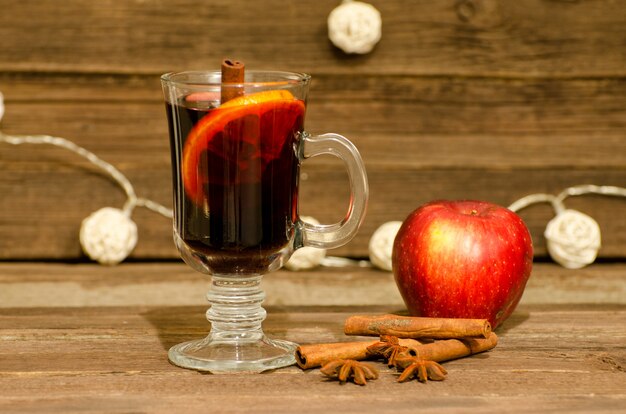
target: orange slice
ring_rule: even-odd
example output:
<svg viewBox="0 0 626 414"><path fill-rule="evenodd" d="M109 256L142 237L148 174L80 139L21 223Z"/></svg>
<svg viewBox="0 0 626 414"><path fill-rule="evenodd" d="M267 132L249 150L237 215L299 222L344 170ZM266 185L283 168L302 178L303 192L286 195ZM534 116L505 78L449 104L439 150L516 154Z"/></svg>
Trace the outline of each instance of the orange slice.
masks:
<svg viewBox="0 0 626 414"><path fill-rule="evenodd" d="M225 108L246 105L261 104L266 102L286 100L290 101L295 99L291 92L284 90L268 90L247 95L243 95L230 100L222 104L219 108Z"/></svg>
<svg viewBox="0 0 626 414"><path fill-rule="evenodd" d="M188 135L183 149L182 172L184 186L187 196L200 206L205 198L204 190L205 184L230 185L260 181L262 173L269 162L278 158L286 142L291 142L293 138L302 128L304 113L304 102L296 99L288 90L273 90L237 97L212 110L195 125Z"/></svg>

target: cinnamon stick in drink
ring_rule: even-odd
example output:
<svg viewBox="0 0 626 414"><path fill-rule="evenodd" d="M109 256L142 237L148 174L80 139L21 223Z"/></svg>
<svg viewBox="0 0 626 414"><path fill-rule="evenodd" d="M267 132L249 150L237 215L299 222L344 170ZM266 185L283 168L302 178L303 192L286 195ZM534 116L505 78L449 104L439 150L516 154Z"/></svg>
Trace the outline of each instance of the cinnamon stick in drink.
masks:
<svg viewBox="0 0 626 414"><path fill-rule="evenodd" d="M235 86L244 82L245 74L245 66L243 62L229 59L223 59L221 67L221 85L222 83L220 103L224 103L236 97L244 94L244 89L240 86Z"/></svg>
<svg viewBox="0 0 626 414"><path fill-rule="evenodd" d="M491 333L491 324L485 319L434 318L424 317L406 317L394 315L381 315L377 316L357 315L348 318L345 323L344 330L345 335L356 335L371 336L390 335L402 338L422 338L443 339L473 337L489 338Z"/></svg>
<svg viewBox="0 0 626 414"><path fill-rule="evenodd" d="M313 368L321 366L330 361L340 359L345 359L364 360L371 356L367 351L367 347L380 342L378 340L374 341L345 342L303 345L299 346L296 351L296 361L300 368L305 369ZM413 355L417 355L417 350L422 344L418 341L411 339L400 339L399 342L401 346L406 346Z"/></svg>

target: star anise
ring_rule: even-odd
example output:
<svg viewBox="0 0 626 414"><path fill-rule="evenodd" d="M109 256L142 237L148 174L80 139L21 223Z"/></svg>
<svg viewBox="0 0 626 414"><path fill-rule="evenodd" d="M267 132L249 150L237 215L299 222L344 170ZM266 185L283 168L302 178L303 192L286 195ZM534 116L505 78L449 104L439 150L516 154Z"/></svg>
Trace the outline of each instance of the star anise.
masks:
<svg viewBox="0 0 626 414"><path fill-rule="evenodd" d="M374 344L367 347L367 354L371 356L380 356L386 359L389 367L393 367L396 366L396 361L399 356L408 356L409 348L405 346L400 345L397 337L389 335L380 335L380 342Z"/></svg>
<svg viewBox="0 0 626 414"><path fill-rule="evenodd" d="M402 374L398 377L398 382L405 382L415 377L419 382L427 382L428 379L436 381L441 381L446 378L447 372L443 367L436 362L415 357L410 357L406 358L399 358L397 369L399 370L403 370Z"/></svg>
<svg viewBox="0 0 626 414"><path fill-rule="evenodd" d="M351 379L355 384L362 385L366 385L368 379L378 379L378 371L369 365L355 360L347 359L339 359L326 363L320 370L321 373L329 377L338 379L342 384Z"/></svg>

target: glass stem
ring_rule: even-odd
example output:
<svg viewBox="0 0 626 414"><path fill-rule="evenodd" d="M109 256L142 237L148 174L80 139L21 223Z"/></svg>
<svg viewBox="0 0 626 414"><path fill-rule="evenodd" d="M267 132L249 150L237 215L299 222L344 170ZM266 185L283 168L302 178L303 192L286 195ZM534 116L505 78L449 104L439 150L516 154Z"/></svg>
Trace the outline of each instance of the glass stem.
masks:
<svg viewBox="0 0 626 414"><path fill-rule="evenodd" d="M238 343L252 342L257 341L263 337L262 324L266 317L266 312L261 305L266 295L261 288L262 275L243 276L237 275L213 275L211 287L206 297L211 306L206 313L207 318L211 324L211 331L209 335L210 340Z"/></svg>

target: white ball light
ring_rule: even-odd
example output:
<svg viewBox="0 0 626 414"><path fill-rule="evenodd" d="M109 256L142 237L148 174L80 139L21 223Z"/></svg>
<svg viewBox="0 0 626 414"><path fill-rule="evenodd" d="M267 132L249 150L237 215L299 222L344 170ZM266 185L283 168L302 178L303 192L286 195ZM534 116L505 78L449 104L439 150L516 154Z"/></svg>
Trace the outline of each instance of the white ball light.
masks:
<svg viewBox="0 0 626 414"><path fill-rule="evenodd" d="M4 113L4 98L2 93L0 93L0 121L2 120Z"/></svg>
<svg viewBox="0 0 626 414"><path fill-rule="evenodd" d="M392 221L382 224L373 234L369 243L369 254L370 260L374 266L383 270L392 271L392 256L394 240L402 224L402 221Z"/></svg>
<svg viewBox="0 0 626 414"><path fill-rule="evenodd" d="M365 54L371 51L381 38L381 32L382 22L380 12L373 6L369 4L357 1L344 1L341 5L335 8L330 14L328 18L328 35L333 44L345 52L351 54Z"/></svg>
<svg viewBox="0 0 626 414"><path fill-rule="evenodd" d="M80 231L80 242L84 252L93 260L106 265L115 265L127 258L136 245L137 241L137 225L122 210L109 207L105 207L93 213L83 220Z"/></svg>
<svg viewBox="0 0 626 414"><path fill-rule="evenodd" d="M326 255L326 251L327 250L313 247L302 247L294 252L288 262L283 266L287 269L293 271L312 269L320 265ZM320 225L319 221L312 217L302 216L301 220L311 224Z"/></svg>
<svg viewBox="0 0 626 414"><path fill-rule="evenodd" d="M594 262L597 256L601 243L601 237L599 225L594 219L578 211L568 209L561 212L549 222L544 233L547 243L548 252L553 259L566 268L571 269L578 269Z"/></svg>

